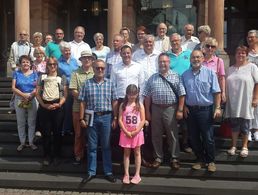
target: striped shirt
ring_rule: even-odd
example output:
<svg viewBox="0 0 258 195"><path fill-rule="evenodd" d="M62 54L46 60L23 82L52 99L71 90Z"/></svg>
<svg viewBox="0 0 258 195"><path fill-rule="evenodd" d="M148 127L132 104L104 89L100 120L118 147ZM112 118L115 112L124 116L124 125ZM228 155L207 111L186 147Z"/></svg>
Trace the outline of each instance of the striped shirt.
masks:
<svg viewBox="0 0 258 195"><path fill-rule="evenodd" d="M122 59L120 55L120 51L116 52L117 51L111 51L111 52L107 54L106 59L106 63L107 65L105 75L106 78L110 78L111 72L111 71L113 67L114 66L119 63L122 62Z"/></svg>
<svg viewBox="0 0 258 195"><path fill-rule="evenodd" d="M114 88L114 87L110 79L105 78L103 83L102 81L101 83L96 82L95 78L93 77L92 79L86 80L81 89L78 99L82 101L86 101L87 109L92 110L94 110L94 112L112 111L112 100L116 100L117 98Z"/></svg>
<svg viewBox="0 0 258 195"><path fill-rule="evenodd" d="M145 89L143 93L143 96L151 97L152 101L152 103L157 104L167 104L165 105L174 104L178 102L176 95L181 96L185 95L185 90L180 76L176 73L172 71L169 71L169 73L166 78L168 81L172 83L174 87L173 86L173 90L172 89L168 83L160 77L160 73L156 73L150 77L146 85ZM175 89L175 94L174 92L174 91Z"/></svg>

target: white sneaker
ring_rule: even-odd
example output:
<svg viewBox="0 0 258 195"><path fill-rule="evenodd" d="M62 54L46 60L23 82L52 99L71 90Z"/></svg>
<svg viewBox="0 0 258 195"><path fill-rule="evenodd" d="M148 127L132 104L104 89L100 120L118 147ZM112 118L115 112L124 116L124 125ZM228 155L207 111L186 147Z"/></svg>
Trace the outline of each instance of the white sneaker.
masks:
<svg viewBox="0 0 258 195"><path fill-rule="evenodd" d="M248 141L252 141L252 134L250 130L248 136Z"/></svg>
<svg viewBox="0 0 258 195"><path fill-rule="evenodd" d="M254 134L254 140L257 141L258 141L258 134L257 130Z"/></svg>
<svg viewBox="0 0 258 195"><path fill-rule="evenodd" d="M228 154L232 156L236 154L236 147L231 147L227 152Z"/></svg>

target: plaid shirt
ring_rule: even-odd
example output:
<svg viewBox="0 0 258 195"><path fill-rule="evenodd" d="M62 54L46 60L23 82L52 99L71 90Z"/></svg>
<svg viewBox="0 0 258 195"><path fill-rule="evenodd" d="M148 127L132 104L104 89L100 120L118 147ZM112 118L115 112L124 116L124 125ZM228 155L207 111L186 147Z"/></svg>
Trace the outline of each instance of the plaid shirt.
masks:
<svg viewBox="0 0 258 195"><path fill-rule="evenodd" d="M114 90L114 87L110 79L104 79L104 82L100 83L97 83L94 77L92 79L86 80L84 84L81 89L78 99L82 101L86 101L87 109L92 110L95 112L113 111L112 110L112 100L116 100L117 98L116 94Z"/></svg>
<svg viewBox="0 0 258 195"><path fill-rule="evenodd" d="M110 78L112 67L117 64L123 61L122 60L122 59L120 55L120 52L111 51L111 52L107 54L106 61L106 63L107 65L105 74L106 78Z"/></svg>
<svg viewBox="0 0 258 195"><path fill-rule="evenodd" d="M145 89L142 96L146 96L151 97L152 101L152 103L157 104L168 104L166 105L177 103L177 99L175 94L169 84L160 77L160 73L156 73L150 77L146 85ZM185 91L181 78L178 74L172 71L169 71L169 75L165 78L172 83L174 87L173 88L175 89L178 96L182 96L186 94Z"/></svg>

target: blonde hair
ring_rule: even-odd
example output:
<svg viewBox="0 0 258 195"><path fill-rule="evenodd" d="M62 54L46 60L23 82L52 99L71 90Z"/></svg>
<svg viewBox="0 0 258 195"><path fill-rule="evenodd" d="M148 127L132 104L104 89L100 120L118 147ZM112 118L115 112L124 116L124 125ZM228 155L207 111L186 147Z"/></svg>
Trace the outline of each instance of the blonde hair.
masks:
<svg viewBox="0 0 258 195"><path fill-rule="evenodd" d="M33 38L36 37L41 37L42 39L42 35L43 36L41 32L36 32L33 34Z"/></svg>
<svg viewBox="0 0 258 195"><path fill-rule="evenodd" d="M209 36L210 36L211 31L211 27L210 29L209 25L201 25L203 26L199 26L198 29L198 33L203 32Z"/></svg>
<svg viewBox="0 0 258 195"><path fill-rule="evenodd" d="M206 38L206 40L204 41L204 45L208 44L213 45L217 47L218 45L218 43L216 39L212 37L210 37Z"/></svg>

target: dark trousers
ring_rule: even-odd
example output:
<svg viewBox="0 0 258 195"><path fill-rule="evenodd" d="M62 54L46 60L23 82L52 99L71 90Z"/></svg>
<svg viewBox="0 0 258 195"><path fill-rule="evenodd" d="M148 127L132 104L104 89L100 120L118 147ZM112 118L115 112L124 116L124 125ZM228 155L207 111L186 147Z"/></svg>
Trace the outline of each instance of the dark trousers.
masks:
<svg viewBox="0 0 258 195"><path fill-rule="evenodd" d="M207 163L214 162L215 158L215 147L213 131L212 122L213 124L213 109L212 105L207 107L187 107L189 108L189 112L187 120L187 124L188 128L189 136L192 148L197 158L197 161Z"/></svg>
<svg viewBox="0 0 258 195"><path fill-rule="evenodd" d="M40 106L39 109L39 117L41 130L42 134L43 142L44 156L47 157L60 157L62 142L62 138L61 133L63 121L63 108L58 109L54 110L48 110ZM53 139L52 137L53 134Z"/></svg>

